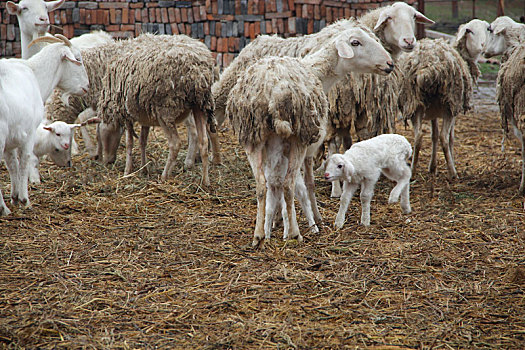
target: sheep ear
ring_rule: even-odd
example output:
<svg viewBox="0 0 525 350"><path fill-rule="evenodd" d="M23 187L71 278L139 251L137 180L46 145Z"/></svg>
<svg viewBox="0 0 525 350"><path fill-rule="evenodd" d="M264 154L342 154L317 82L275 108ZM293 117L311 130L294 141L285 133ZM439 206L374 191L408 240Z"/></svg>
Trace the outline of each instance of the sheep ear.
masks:
<svg viewBox="0 0 525 350"><path fill-rule="evenodd" d="M65 0L58 0L54 1L50 1L45 3L46 7L48 12L50 12L57 9L57 8L61 7Z"/></svg>
<svg viewBox="0 0 525 350"><path fill-rule="evenodd" d="M77 128L82 126L82 124L68 124L71 130L72 129Z"/></svg>
<svg viewBox="0 0 525 350"><path fill-rule="evenodd" d="M504 34L506 33L506 28L504 27L502 27L498 29L493 31L493 32L495 35Z"/></svg>
<svg viewBox="0 0 525 350"><path fill-rule="evenodd" d="M415 15L414 16L417 23L429 24L433 24L436 23L432 20L428 18L418 11L415 11Z"/></svg>
<svg viewBox="0 0 525 350"><path fill-rule="evenodd" d="M51 132L54 132L54 129L53 128L48 126L45 126L42 128Z"/></svg>
<svg viewBox="0 0 525 350"><path fill-rule="evenodd" d="M342 40L338 40L336 43L336 48L338 51L338 55L343 58L349 58L347 59L354 57L354 53L352 48L344 41Z"/></svg>
<svg viewBox="0 0 525 350"><path fill-rule="evenodd" d="M7 10L9 14L13 15L17 15L20 14L21 10L21 7L13 2L12 1L8 1L6 5Z"/></svg>
<svg viewBox="0 0 525 350"><path fill-rule="evenodd" d="M355 175L355 169L351 163L345 160L343 160L344 162L344 171L345 177L349 178Z"/></svg>
<svg viewBox="0 0 525 350"><path fill-rule="evenodd" d="M380 15L378 20L374 28L374 31L378 29L380 27L390 19L392 18L387 14L387 11L383 11Z"/></svg>

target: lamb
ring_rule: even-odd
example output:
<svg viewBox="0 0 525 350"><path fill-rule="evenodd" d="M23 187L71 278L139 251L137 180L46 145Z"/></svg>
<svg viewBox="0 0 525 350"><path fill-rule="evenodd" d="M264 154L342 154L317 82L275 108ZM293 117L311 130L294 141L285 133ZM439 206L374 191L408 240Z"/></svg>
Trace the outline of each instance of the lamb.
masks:
<svg viewBox="0 0 525 350"><path fill-rule="evenodd" d="M396 186L392 190L389 197L389 203L396 203L401 196L400 203L403 213L407 214L411 212L409 193L411 170L407 163L412 154L412 147L405 137L395 134L384 134L356 143L342 155L338 154L331 155L328 159L324 176L326 181L343 180L343 192L341 198L339 210L334 224L337 229L342 228L345 220L345 216L350 202L356 190L361 187L360 196L362 208L361 219L361 225L370 226L370 205L375 186L381 174L396 182Z"/></svg>
<svg viewBox="0 0 525 350"><path fill-rule="evenodd" d="M371 72L386 74L392 71L393 67L390 56L378 42L373 34L361 28L356 27L346 30L324 43L320 49L304 58L280 57L265 57L255 62L240 76L228 97L226 108L226 116L230 118L235 132L247 155L255 177L258 206L256 224L252 245L257 248L265 238L269 240L276 206L284 198L283 212L289 225L288 234L284 239L293 238L302 241L296 219L294 203L294 189L300 166L304 162L309 146L322 143L326 131L327 105L326 94L334 83L350 71ZM275 160L277 156L283 157L282 161L288 164L284 178L278 166L281 160ZM265 176L265 168L276 166L276 170L270 169L270 176ZM282 153L272 152L276 148L282 148Z"/></svg>
<svg viewBox="0 0 525 350"><path fill-rule="evenodd" d="M65 0L50 1L46 2L42 0L22 0L17 4L11 1L6 2L6 7L9 14L16 15L19 23L22 54L22 59L28 59L41 50L44 44L45 43L39 43L29 46L33 39L44 36L48 30L50 24L48 12L54 11L55 10L62 6Z"/></svg>
<svg viewBox="0 0 525 350"><path fill-rule="evenodd" d="M328 96L330 109L329 116L334 132L328 145L328 155L338 152L340 147L336 141L341 140L346 150L352 145L351 132L352 124L360 141L382 133L392 133L395 129L395 116L399 115L397 102L399 87L398 81L402 78L403 72L397 68L393 73L385 77L376 75L350 74L343 80L334 86ZM402 52L410 52L416 47L416 39L414 35L416 22L430 24L435 23L405 3L394 3L393 5L371 11L359 18L359 22L372 30L380 39L382 44L392 56L395 63ZM335 181L332 185L331 197L339 197L341 193L341 187L339 182Z"/></svg>
<svg viewBox="0 0 525 350"><path fill-rule="evenodd" d="M0 59L0 150L10 174L11 184L11 201L13 205L20 203L26 207L30 205L27 186L28 178L28 168L35 140L35 134L38 124L42 121L44 113L44 102L49 96L52 90L57 86L69 93L82 94L88 90L88 79L82 63L80 53L65 37L59 35L55 37L46 37L35 39L35 43L42 41L52 41L56 43L47 46L29 60L11 59ZM9 215L10 211L7 207L0 191L0 215Z"/></svg>
<svg viewBox="0 0 525 350"><path fill-rule="evenodd" d="M142 166L146 163L145 148L149 126L161 126L168 140L169 154L161 179L166 180L174 168L181 142L175 126L186 119L193 112L199 140L199 149L203 166L202 183L206 186L210 185L208 173L207 125L211 132L215 132L214 104L211 93L211 86L214 80L214 60L208 48L201 42L183 35L170 36L166 35L157 36L145 34L134 40L136 49L127 51L113 58L102 81L101 95L97 105L97 113L103 121L104 132L101 136L104 154L112 158L116 153L116 147L108 145L107 141L118 137L119 126L124 126L127 131L127 148L125 174L132 173L133 122L142 124L141 139L141 154Z"/></svg>
<svg viewBox="0 0 525 350"><path fill-rule="evenodd" d="M502 127L506 135L509 131L509 124L511 125L515 136L517 137L521 144L522 166L522 172L519 190L521 194L525 194L525 64L525 45L521 44L511 46L505 50L506 59L502 64L498 73L497 82L497 99L500 110Z"/></svg>
<svg viewBox="0 0 525 350"><path fill-rule="evenodd" d="M401 90L399 98L399 104L405 118L412 122L415 137L414 146L414 157L412 163L412 172L415 173L422 141L422 120L431 120L432 150L429 166L429 172L435 174L437 170L437 160L436 156L438 140L438 133L446 160L449 179L454 179L458 177L453 154L454 130L455 120L458 114L469 111L472 88L480 74L476 62L484 47L487 33L488 23L480 20L473 20L459 27L455 42L452 46L442 39L431 40L427 39L420 40L420 46L411 53L402 56L399 65L406 75L401 82ZM438 128L438 121L441 117L443 122L440 134Z"/></svg>

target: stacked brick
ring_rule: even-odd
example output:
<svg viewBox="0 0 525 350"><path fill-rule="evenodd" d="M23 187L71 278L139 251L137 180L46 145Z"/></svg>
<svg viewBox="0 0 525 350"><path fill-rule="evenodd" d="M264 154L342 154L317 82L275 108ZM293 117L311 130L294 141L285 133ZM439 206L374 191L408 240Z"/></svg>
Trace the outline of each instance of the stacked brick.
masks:
<svg viewBox="0 0 525 350"><path fill-rule="evenodd" d="M277 34L285 37L308 34L318 31L328 24L341 18L361 15L365 11L380 6L386 0L212 0L174 1L127 1L117 0L87 1L67 0L60 9L49 14L52 25L51 32L62 33L68 37L77 36L92 30L100 29L110 32L114 36L120 38L134 37L143 32L151 32L163 34L185 34L201 40L213 51L218 63L223 66L227 66L241 49L260 34ZM16 17L8 14L3 1L0 10L0 56L20 56L20 35ZM407 0L410 4L416 0Z"/></svg>

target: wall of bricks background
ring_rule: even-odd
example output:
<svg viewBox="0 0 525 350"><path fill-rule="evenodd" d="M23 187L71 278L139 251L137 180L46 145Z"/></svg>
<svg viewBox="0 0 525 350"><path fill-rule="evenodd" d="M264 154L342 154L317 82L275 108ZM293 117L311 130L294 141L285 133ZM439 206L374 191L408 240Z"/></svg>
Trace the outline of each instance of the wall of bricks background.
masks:
<svg viewBox="0 0 525 350"><path fill-rule="evenodd" d="M185 34L201 40L213 51L218 63L226 67L239 51L259 34L277 34L285 37L308 34L316 32L337 19L360 15L365 11L391 2L383 0L241 0L145 1L132 0L128 1L87 1L67 0L60 9L50 13L51 33L61 33L70 38L94 30L102 29L111 33L114 37L121 38L133 37L145 32L151 32L163 34ZM16 16L9 15L5 7L6 0L2 0L0 7L0 56L5 57L20 56L20 34ZM407 0L412 4L416 0Z"/></svg>

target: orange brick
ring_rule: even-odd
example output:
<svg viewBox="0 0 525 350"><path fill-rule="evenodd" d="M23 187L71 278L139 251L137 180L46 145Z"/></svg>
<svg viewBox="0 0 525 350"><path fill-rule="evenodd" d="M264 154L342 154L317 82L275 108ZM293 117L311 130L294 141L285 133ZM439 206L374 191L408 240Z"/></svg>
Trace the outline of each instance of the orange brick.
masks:
<svg viewBox="0 0 525 350"><path fill-rule="evenodd" d="M86 10L82 8L79 11L80 19L80 23L85 24L86 22Z"/></svg>
<svg viewBox="0 0 525 350"><path fill-rule="evenodd" d="M189 36L191 36L192 31L191 30L191 26L190 24L186 24L185 27L185 32L186 32L185 34Z"/></svg>
<svg viewBox="0 0 525 350"><path fill-rule="evenodd" d="M228 40L228 51L231 52L237 52L239 49L239 38L235 37L229 37Z"/></svg>
<svg viewBox="0 0 525 350"><path fill-rule="evenodd" d="M217 43L217 52L219 52L224 53L228 51L228 43L227 38L218 38Z"/></svg>
<svg viewBox="0 0 525 350"><path fill-rule="evenodd" d="M244 33L245 37L249 37L250 31L250 23L248 22L244 22Z"/></svg>
<svg viewBox="0 0 525 350"><path fill-rule="evenodd" d="M60 11L60 20L62 24L68 23L67 22L67 18L66 11Z"/></svg>
<svg viewBox="0 0 525 350"><path fill-rule="evenodd" d="M230 65L233 60L234 60L235 56L235 55L230 53L227 53L223 54L223 66L224 68Z"/></svg>
<svg viewBox="0 0 525 350"><path fill-rule="evenodd" d="M175 22L175 9L173 8L168 8L168 14L169 22L171 23Z"/></svg>
<svg viewBox="0 0 525 350"><path fill-rule="evenodd" d="M180 23L182 20L181 13L180 9L176 8L175 11L175 22Z"/></svg>
<svg viewBox="0 0 525 350"><path fill-rule="evenodd" d="M267 34L271 34L273 33L272 22L273 21L266 21L266 32Z"/></svg>
<svg viewBox="0 0 525 350"><path fill-rule="evenodd" d="M157 9L153 8L149 8L148 11L148 18L150 23L154 23L155 21L155 10Z"/></svg>
<svg viewBox="0 0 525 350"><path fill-rule="evenodd" d="M210 50L215 51L217 47L217 39L214 35L213 37L212 35L210 45Z"/></svg>
<svg viewBox="0 0 525 350"><path fill-rule="evenodd" d="M111 24L115 24L116 22L116 10L113 8L112 7L109 11L110 18L110 22Z"/></svg>
<svg viewBox="0 0 525 350"><path fill-rule="evenodd" d="M314 30L314 21L313 19L309 19L308 21L307 28L308 34L312 34Z"/></svg>
<svg viewBox="0 0 525 350"><path fill-rule="evenodd" d="M130 3L129 6L130 8L135 9L139 9L143 8L144 4L145 3Z"/></svg>
<svg viewBox="0 0 525 350"><path fill-rule="evenodd" d="M200 11L198 7L193 7L192 11L194 20L196 22L200 22L201 20L200 15Z"/></svg>
<svg viewBox="0 0 525 350"><path fill-rule="evenodd" d="M221 35L222 27L222 23L218 22L216 22L215 25L215 35L218 37L222 36Z"/></svg>
<svg viewBox="0 0 525 350"><path fill-rule="evenodd" d="M254 25L254 37L256 37L261 34L261 27L260 22L255 22Z"/></svg>
<svg viewBox="0 0 525 350"><path fill-rule="evenodd" d="M172 23L170 24L171 28L173 34L176 35L180 34L176 23Z"/></svg>
<svg viewBox="0 0 525 350"><path fill-rule="evenodd" d="M162 21L162 17L161 8L156 8L155 10L156 18L156 22L161 23Z"/></svg>
<svg viewBox="0 0 525 350"><path fill-rule="evenodd" d="M302 16L302 9L303 7L299 5L298 5L296 9L296 16L299 18L303 17Z"/></svg>
<svg viewBox="0 0 525 350"><path fill-rule="evenodd" d="M135 10L133 9L132 8L129 12L128 19L128 23L133 24L135 23Z"/></svg>
<svg viewBox="0 0 525 350"><path fill-rule="evenodd" d="M188 23L194 23L193 11L192 8L189 8L187 9Z"/></svg>
<svg viewBox="0 0 525 350"><path fill-rule="evenodd" d="M314 8L314 13L313 18L316 20L320 20L321 18L321 7L319 5L315 5Z"/></svg>
<svg viewBox="0 0 525 350"><path fill-rule="evenodd" d="M123 8L122 11L122 23L125 24L129 23L129 9L127 8Z"/></svg>
<svg viewBox="0 0 525 350"><path fill-rule="evenodd" d="M186 8L182 8L181 11L181 16L182 22L188 22L188 10Z"/></svg>

